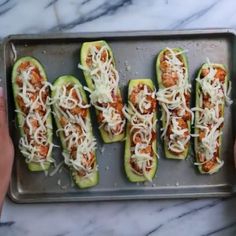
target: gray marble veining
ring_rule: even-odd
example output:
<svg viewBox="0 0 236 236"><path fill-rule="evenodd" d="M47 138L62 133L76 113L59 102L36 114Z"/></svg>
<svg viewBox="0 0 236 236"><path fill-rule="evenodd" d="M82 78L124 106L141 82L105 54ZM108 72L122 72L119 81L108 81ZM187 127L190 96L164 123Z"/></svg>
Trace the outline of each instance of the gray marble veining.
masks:
<svg viewBox="0 0 236 236"><path fill-rule="evenodd" d="M159 235L163 236L178 235L225 236L230 235L236 235L236 197L221 199L204 199L198 200L194 199L176 200L138 201L78 203L17 205L7 200L4 205L0 227L0 235L28 236L35 235L55 236L90 235ZM236 28L236 1L230 0L183 1L171 0L79 0L43 0L39 1L9 0L0 0L0 39L10 34L27 33L67 32L102 31L121 31L142 30L202 28L225 27Z"/></svg>

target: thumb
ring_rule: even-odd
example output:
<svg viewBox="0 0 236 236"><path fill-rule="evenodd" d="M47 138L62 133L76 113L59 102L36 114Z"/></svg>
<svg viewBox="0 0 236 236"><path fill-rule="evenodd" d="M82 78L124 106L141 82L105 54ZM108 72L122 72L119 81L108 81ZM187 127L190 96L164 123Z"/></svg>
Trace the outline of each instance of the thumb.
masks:
<svg viewBox="0 0 236 236"><path fill-rule="evenodd" d="M6 120L6 112L5 101L3 89L4 88L0 87L0 130L4 128L5 127L7 127Z"/></svg>

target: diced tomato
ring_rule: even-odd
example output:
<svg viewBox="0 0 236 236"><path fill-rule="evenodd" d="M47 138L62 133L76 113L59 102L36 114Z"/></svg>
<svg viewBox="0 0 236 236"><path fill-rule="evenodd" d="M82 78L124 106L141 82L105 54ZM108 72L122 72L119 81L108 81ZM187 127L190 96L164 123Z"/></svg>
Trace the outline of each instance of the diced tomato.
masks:
<svg viewBox="0 0 236 236"><path fill-rule="evenodd" d="M205 132L204 131L200 131L199 133L199 137L198 137L201 142L202 140L205 136Z"/></svg>
<svg viewBox="0 0 236 236"><path fill-rule="evenodd" d="M140 151L142 153L147 154L151 154L152 152L152 147L153 146L149 145L148 146Z"/></svg>
<svg viewBox="0 0 236 236"><path fill-rule="evenodd" d="M18 68L20 71L24 71L30 66L30 62L28 61L24 62L22 62Z"/></svg>
<svg viewBox="0 0 236 236"><path fill-rule="evenodd" d="M21 78L18 76L16 78L16 82L19 87L22 87L23 86L23 82Z"/></svg>
<svg viewBox="0 0 236 236"><path fill-rule="evenodd" d="M77 159L76 158L77 148L76 146L72 146L70 152L70 154L73 160Z"/></svg>
<svg viewBox="0 0 236 236"><path fill-rule="evenodd" d="M79 99L77 93L75 89L73 89L72 93L72 97L77 100Z"/></svg>
<svg viewBox="0 0 236 236"><path fill-rule="evenodd" d="M152 141L156 140L156 132L152 131L152 136L151 141L154 142Z"/></svg>
<svg viewBox="0 0 236 236"><path fill-rule="evenodd" d="M107 58L107 54L106 50L103 50L102 54L101 55L101 61L105 62Z"/></svg>
<svg viewBox="0 0 236 236"><path fill-rule="evenodd" d="M206 172L208 172L212 169L215 164L215 161L211 160L207 162L202 165L202 169Z"/></svg>
<svg viewBox="0 0 236 236"><path fill-rule="evenodd" d="M183 129L188 128L187 122L183 119L181 117L178 121L178 125Z"/></svg>
<svg viewBox="0 0 236 236"><path fill-rule="evenodd" d="M71 114L74 115L79 115L83 118L86 118L88 111L86 108L80 108L79 106L75 106L77 107L70 109Z"/></svg>
<svg viewBox="0 0 236 236"><path fill-rule="evenodd" d="M31 84L35 86L36 87L41 87L42 85L42 79L40 75L41 74L36 73L35 71L31 71L31 81L30 79Z"/></svg>
<svg viewBox="0 0 236 236"><path fill-rule="evenodd" d="M40 116L44 116L46 114L46 110L42 105L38 105L35 109L35 113L36 111Z"/></svg>
<svg viewBox="0 0 236 236"><path fill-rule="evenodd" d="M129 97L129 99L132 104L136 104L136 96L137 96L135 92L132 92Z"/></svg>
<svg viewBox="0 0 236 236"><path fill-rule="evenodd" d="M62 116L60 117L60 121L59 121L62 127L65 127L66 126L68 122L66 118Z"/></svg>
<svg viewBox="0 0 236 236"><path fill-rule="evenodd" d="M41 156L46 157L49 149L49 147L44 145L39 145L38 150L38 151Z"/></svg>
<svg viewBox="0 0 236 236"><path fill-rule="evenodd" d="M201 74L201 78L203 78L207 76L210 71L208 68L204 68L203 70L202 68Z"/></svg>
<svg viewBox="0 0 236 236"><path fill-rule="evenodd" d="M210 100L207 100L203 102L203 108L212 108L214 106L211 102Z"/></svg>
<svg viewBox="0 0 236 236"><path fill-rule="evenodd" d="M110 106L114 108L119 114L122 114L123 105L122 102L117 102L119 101L112 103L110 103Z"/></svg>
<svg viewBox="0 0 236 236"><path fill-rule="evenodd" d="M76 124L75 123L75 127L78 133L81 134L82 134L82 130L80 125Z"/></svg>
<svg viewBox="0 0 236 236"><path fill-rule="evenodd" d="M27 135L29 135L29 128L26 123L25 123L23 127L24 133Z"/></svg>
<svg viewBox="0 0 236 236"><path fill-rule="evenodd" d="M36 100L37 98L37 94L29 92L28 94L27 92L27 94L29 98L32 102Z"/></svg>
<svg viewBox="0 0 236 236"><path fill-rule="evenodd" d="M148 96L147 98L147 102L148 100L151 104L151 107L149 109L145 109L145 113L151 113L155 110L157 103L156 99L151 96Z"/></svg>
<svg viewBox="0 0 236 236"><path fill-rule="evenodd" d="M93 57L89 56L86 58L86 62L87 66L91 67L92 63L92 58Z"/></svg>
<svg viewBox="0 0 236 236"><path fill-rule="evenodd" d="M185 111L185 113L182 117L185 121L189 121L191 118L191 113L189 111Z"/></svg>
<svg viewBox="0 0 236 236"><path fill-rule="evenodd" d="M162 76L162 83L164 86L165 87L170 87L175 85L178 79L177 75L168 73L163 73Z"/></svg>
<svg viewBox="0 0 236 236"><path fill-rule="evenodd" d="M221 68L217 68L217 72L216 73L215 78L218 78L220 82L224 83L226 75L226 71L225 71Z"/></svg>
<svg viewBox="0 0 236 236"><path fill-rule="evenodd" d="M143 87L146 86L147 86L148 93L149 92L151 92L150 86L149 88L147 85L141 84L137 85L139 86L134 87L129 97L129 99L133 105L137 107L138 110L139 108L139 107L137 103L137 97L140 92L141 91L145 88ZM146 99L149 103L150 101L150 108L146 109L143 109L143 113L145 114L150 113L154 112L153 111L156 107L156 99L149 95L145 97L147 98Z"/></svg>
<svg viewBox="0 0 236 236"><path fill-rule="evenodd" d="M191 102L190 101L191 96L189 92L185 93L184 94L187 105Z"/></svg>
<svg viewBox="0 0 236 236"><path fill-rule="evenodd" d="M37 128L39 125L37 120L35 119L33 119L29 122L31 122L32 127Z"/></svg>
<svg viewBox="0 0 236 236"><path fill-rule="evenodd" d="M23 113L27 114L29 109L27 108L22 97L19 95L17 95L16 99L17 103L20 108L20 109Z"/></svg>
<svg viewBox="0 0 236 236"><path fill-rule="evenodd" d="M170 64L165 60L163 60L160 64L160 68L163 72L167 72L165 71L170 70Z"/></svg>

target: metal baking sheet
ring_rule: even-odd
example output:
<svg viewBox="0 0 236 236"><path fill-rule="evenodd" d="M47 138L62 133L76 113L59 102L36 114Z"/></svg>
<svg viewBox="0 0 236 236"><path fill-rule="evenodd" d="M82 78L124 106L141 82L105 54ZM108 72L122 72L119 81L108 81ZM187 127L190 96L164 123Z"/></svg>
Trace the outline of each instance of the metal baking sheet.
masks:
<svg viewBox="0 0 236 236"><path fill-rule="evenodd" d="M128 79L151 77L156 85L155 66L155 60L158 52L165 47L181 47L188 50L187 54L189 62L189 73L192 83L198 70L207 57L213 62L222 63L228 67L231 76L233 91L232 98L236 97L236 86L235 31L226 29L219 30L173 31L101 33L62 34L44 35L17 35L7 37L3 43L4 58L3 81L7 91L8 113L10 130L16 150L14 167L9 191L9 195L12 200L19 203L42 202L62 202L104 200L144 199L201 197L228 196L233 193L236 180L233 153L233 144L235 129L234 125L236 104L226 109L222 150L222 154L225 164L219 173L209 176L199 174L194 164L193 154L191 152L186 161L170 160L165 159L159 136L158 141L159 164L157 173L152 183L130 183L125 176L123 165L124 143L103 144L96 128L96 122L93 115L93 125L98 143L97 153L100 176L99 184L93 188L82 190L72 185L68 169L63 167L61 171L51 177L47 176L43 173L33 173L29 171L18 149L19 132L16 126L11 83L11 72L13 63L12 43L16 49L18 57L25 56L32 56L37 58L45 67L50 83L59 76L65 74L71 74L77 77L84 85L84 78L77 66L80 59L80 47L83 42L88 41L102 39L106 40L112 48L120 75L120 85L124 99L126 96ZM63 160L60 148L55 148L53 152L54 157L58 163ZM54 134L54 143L59 144L58 138ZM61 187L57 183L61 181ZM158 130L161 124L158 123Z"/></svg>

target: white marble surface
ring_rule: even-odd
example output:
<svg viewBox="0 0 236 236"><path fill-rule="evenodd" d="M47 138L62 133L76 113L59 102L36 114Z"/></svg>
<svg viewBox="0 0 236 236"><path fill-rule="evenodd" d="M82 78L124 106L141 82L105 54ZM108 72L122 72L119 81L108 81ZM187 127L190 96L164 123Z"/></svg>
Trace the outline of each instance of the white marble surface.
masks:
<svg viewBox="0 0 236 236"><path fill-rule="evenodd" d="M53 236L90 235L187 235L212 235L216 236L236 235L236 197L225 199L177 200L137 201L86 203L42 204L18 205L6 200L4 205L0 227L0 235L22 235L26 236L37 235ZM119 31L142 30L199 28L226 27L236 28L236 1L232 0L179 1L175 0L96 0L43 0L39 1L27 0L0 0L0 39L9 34L28 33L43 33L59 31L68 32L97 31Z"/></svg>

